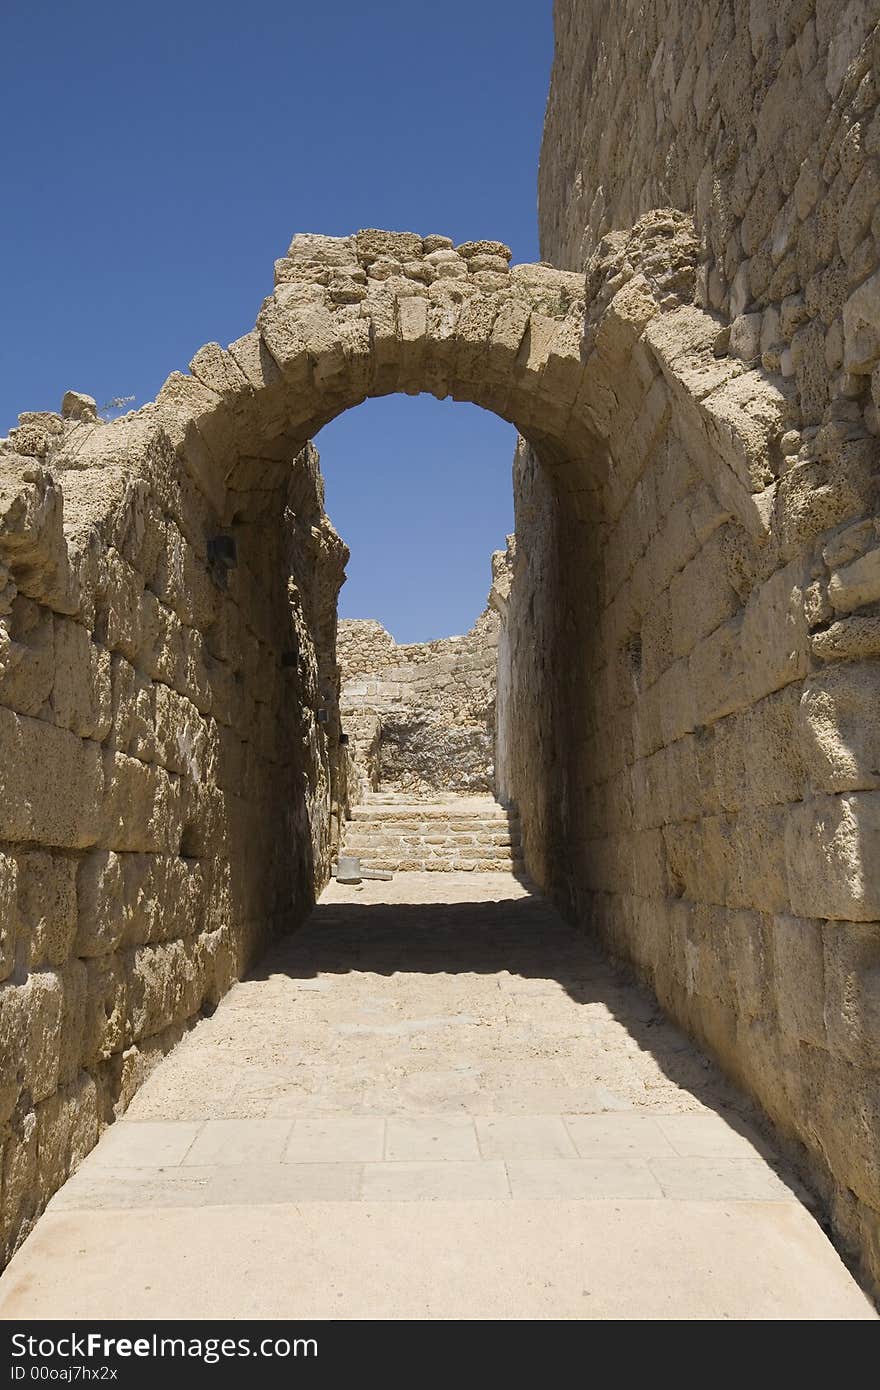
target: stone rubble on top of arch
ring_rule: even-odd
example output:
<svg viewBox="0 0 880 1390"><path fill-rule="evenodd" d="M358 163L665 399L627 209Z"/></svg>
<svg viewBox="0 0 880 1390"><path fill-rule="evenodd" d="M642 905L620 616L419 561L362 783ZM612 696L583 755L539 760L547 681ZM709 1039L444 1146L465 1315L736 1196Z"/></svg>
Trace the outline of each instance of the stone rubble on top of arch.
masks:
<svg viewBox="0 0 880 1390"><path fill-rule="evenodd" d="M649 980L665 1007L703 1040L800 1146L846 1233L871 1255L879 1201L875 1126L864 1119L875 1060L870 984L879 901L875 714L878 579L874 439L836 417L803 432L798 383L758 364L720 314L697 305L700 246L686 212L657 209L600 239L584 275L546 265L512 266L504 244L370 230L348 237L295 236L252 332L224 348L208 343L150 404L110 424L96 420L89 398L69 394L61 414L27 413L0 449L0 1052L10 1061L0 1081L3 1243L7 1255L154 1064L278 933L300 923L326 879L348 802L335 647L336 600L348 552L327 518L313 437L323 424L372 395L427 391L482 405L516 424L517 559L499 641L496 767L501 794L519 808L526 862L537 883Z"/></svg>

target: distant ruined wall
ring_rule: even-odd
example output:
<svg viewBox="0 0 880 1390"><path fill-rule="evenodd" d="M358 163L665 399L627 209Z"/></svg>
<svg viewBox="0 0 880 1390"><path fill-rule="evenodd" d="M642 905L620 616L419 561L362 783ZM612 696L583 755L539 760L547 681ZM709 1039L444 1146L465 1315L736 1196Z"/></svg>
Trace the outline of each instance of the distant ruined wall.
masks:
<svg viewBox="0 0 880 1390"><path fill-rule="evenodd" d="M493 609L487 607L468 634L422 643L398 644L376 620L340 620L337 645L341 676L341 713L343 729L349 734L353 771L348 780L351 800L376 787L417 793L435 791L485 792L493 789L494 765L496 655L499 620Z"/></svg>
<svg viewBox="0 0 880 1390"><path fill-rule="evenodd" d="M826 1198L839 1236L880 1284L880 540L877 420L880 367L878 3L621 3L557 0L557 44L540 175L542 253L556 264L585 267L584 401L606 452L591 514L580 520L554 486L539 449L521 443L515 467L517 553L501 646L507 789L520 806L528 867L574 919L591 924L615 953L633 963L664 1004L758 1098Z"/></svg>
<svg viewBox="0 0 880 1390"><path fill-rule="evenodd" d="M146 1072L249 965L273 934L299 923L327 876L339 819L334 820L336 732L314 722L324 685L335 678L335 610L346 551L325 518L317 455L311 446L285 467L275 491L240 489L227 530L238 554L212 549L218 526L205 499L156 434L139 443L136 417L106 425L87 419L31 415L0 449L0 1153L0 1265L22 1239L47 1200L128 1101Z"/></svg>

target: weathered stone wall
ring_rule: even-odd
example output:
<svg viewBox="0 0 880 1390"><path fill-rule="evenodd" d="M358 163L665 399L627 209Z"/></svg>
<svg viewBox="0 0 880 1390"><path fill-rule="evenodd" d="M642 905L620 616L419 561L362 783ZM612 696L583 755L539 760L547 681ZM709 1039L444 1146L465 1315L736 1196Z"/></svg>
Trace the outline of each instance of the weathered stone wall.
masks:
<svg viewBox="0 0 880 1390"><path fill-rule="evenodd" d="M315 454L307 445L323 424L371 395L428 390L495 410L534 440L552 439L554 466L576 456L584 430L572 408L580 383L581 277L542 266L513 266L505 244L367 229L349 237L294 236L253 330L225 348L210 342L195 354L188 373L172 372L154 402L110 425L96 421L93 401L69 392L61 414L28 413L0 450L0 1107L2 1256L21 1238L52 1191L128 1099L147 1067L248 963L273 932L298 921L327 872L345 806L347 763L340 755L335 627L345 550L325 517ZM557 478L578 506L579 470Z"/></svg>
<svg viewBox="0 0 880 1390"><path fill-rule="evenodd" d="M876 5L646 4L611 6L562 0L541 173L542 247L548 259L574 266L587 259L583 400L599 441L592 515L574 516L537 447L520 447L516 468L517 551L498 677L506 750L500 781L521 810L528 867L575 919L591 923L615 953L633 962L671 1013L713 1049L734 1076L758 1097L826 1196L838 1233L880 1280L880 661L880 537L875 403L880 324L874 281L879 256L876 179ZM650 214L629 231L642 210L662 201L684 211Z"/></svg>
<svg viewBox="0 0 880 1390"><path fill-rule="evenodd" d="M0 1262L11 1253L47 1200L128 1101L145 1072L224 991L275 933L300 921L327 873L333 846L335 735L314 722L324 684L335 675L335 604L346 552L324 516L316 453L310 447L296 458L273 490L240 491L224 535L235 541L234 569L215 548L218 521L206 497L178 467L162 434L139 435L137 416L112 424L31 415L0 450L0 1149Z"/></svg>
<svg viewBox="0 0 880 1390"><path fill-rule="evenodd" d="M880 434L880 374L869 375L880 359L880 3L876 0L719 0L697 5L691 0L624 0L610 7L599 0L555 0L556 49L539 178L542 252L553 264L582 267L608 231L629 228L648 209L671 206L693 214L701 251L696 302L722 313L731 325L731 351L796 382L806 426L818 424L828 403L837 402L843 420L863 418L871 432Z"/></svg>
<svg viewBox="0 0 880 1390"><path fill-rule="evenodd" d="M417 793L437 791L484 792L494 789L495 686L499 617L489 606L467 634L422 643L400 644L375 620L340 620L337 647L340 664L342 724L349 735L354 770L349 782L350 794L380 787Z"/></svg>

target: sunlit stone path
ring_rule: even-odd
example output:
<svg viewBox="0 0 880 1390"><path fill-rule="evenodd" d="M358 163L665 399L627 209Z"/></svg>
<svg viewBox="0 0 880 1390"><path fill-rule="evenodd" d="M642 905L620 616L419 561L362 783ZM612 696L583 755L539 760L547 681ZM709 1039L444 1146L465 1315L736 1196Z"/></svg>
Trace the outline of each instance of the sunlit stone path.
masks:
<svg viewBox="0 0 880 1390"><path fill-rule="evenodd" d="M280 944L163 1062L50 1206L0 1282L0 1317L51 1317L598 1318L873 1318L873 1311L801 1199L803 1195L751 1126L745 1103L652 1004L518 879L506 873L401 873L391 881L329 886L306 929Z"/></svg>

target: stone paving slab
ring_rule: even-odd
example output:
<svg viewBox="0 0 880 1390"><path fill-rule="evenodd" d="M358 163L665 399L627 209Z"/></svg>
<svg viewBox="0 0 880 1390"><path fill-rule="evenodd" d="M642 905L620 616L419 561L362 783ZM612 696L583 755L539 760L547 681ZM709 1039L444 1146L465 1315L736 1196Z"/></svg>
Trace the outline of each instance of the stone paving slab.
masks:
<svg viewBox="0 0 880 1390"><path fill-rule="evenodd" d="M0 1316L67 1317L628 1317L871 1318L874 1313L803 1202L805 1195L760 1131L749 1104L656 1008L523 882L508 874L421 874L349 886L331 884L304 930L285 941L158 1065L128 1108L54 1199L0 1281Z"/></svg>
<svg viewBox="0 0 880 1390"><path fill-rule="evenodd" d="M134 1318L299 1319L464 1320L873 1320L877 1316L810 1215L797 1202L708 1202L516 1200L325 1202L321 1201L134 1211L47 1211L0 1281L0 1318L51 1318L89 1321L99 1317Z"/></svg>

